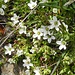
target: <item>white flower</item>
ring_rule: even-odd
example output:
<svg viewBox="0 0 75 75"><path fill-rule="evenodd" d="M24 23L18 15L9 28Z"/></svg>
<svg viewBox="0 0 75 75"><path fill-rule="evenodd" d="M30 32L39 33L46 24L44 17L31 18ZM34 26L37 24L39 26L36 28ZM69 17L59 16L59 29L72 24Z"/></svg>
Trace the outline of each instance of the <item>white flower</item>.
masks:
<svg viewBox="0 0 75 75"><path fill-rule="evenodd" d="M4 0L5 3L9 2L9 0Z"/></svg>
<svg viewBox="0 0 75 75"><path fill-rule="evenodd" d="M53 13L57 13L57 8L53 8Z"/></svg>
<svg viewBox="0 0 75 75"><path fill-rule="evenodd" d="M28 37L32 36L31 35L30 32L26 33L27 38Z"/></svg>
<svg viewBox="0 0 75 75"><path fill-rule="evenodd" d="M4 15L5 14L3 9L1 7L0 9L0 15Z"/></svg>
<svg viewBox="0 0 75 75"><path fill-rule="evenodd" d="M54 55L55 55L57 54L58 53L54 51L56 50L51 50L51 54Z"/></svg>
<svg viewBox="0 0 75 75"><path fill-rule="evenodd" d="M24 34L22 33L26 34L26 26L22 26L21 28L20 26L19 33L20 34Z"/></svg>
<svg viewBox="0 0 75 75"><path fill-rule="evenodd" d="M17 51L16 55L19 56L21 56L23 54L23 50L17 50Z"/></svg>
<svg viewBox="0 0 75 75"><path fill-rule="evenodd" d="M2 8L5 9L6 7L7 6L2 4Z"/></svg>
<svg viewBox="0 0 75 75"><path fill-rule="evenodd" d="M26 75L30 75L30 71L28 70L26 70L25 73Z"/></svg>
<svg viewBox="0 0 75 75"><path fill-rule="evenodd" d="M53 36L49 36L47 35L43 37L43 39L47 39L49 44L50 43L52 43L50 42L56 38Z"/></svg>
<svg viewBox="0 0 75 75"><path fill-rule="evenodd" d="M16 61L11 58L9 58L8 61L10 63L16 63L14 62Z"/></svg>
<svg viewBox="0 0 75 75"><path fill-rule="evenodd" d="M36 67L34 71L35 75L40 75L40 71L38 67Z"/></svg>
<svg viewBox="0 0 75 75"><path fill-rule="evenodd" d="M23 59L24 64L22 65L25 67L27 67L27 69L30 69L30 66L34 66L32 65L34 64L30 63L30 58L28 56L27 59Z"/></svg>
<svg viewBox="0 0 75 75"><path fill-rule="evenodd" d="M36 37L40 40L42 35L43 35L42 30L39 28L38 30L34 29L33 28L34 35L33 33L33 38L37 38Z"/></svg>
<svg viewBox="0 0 75 75"><path fill-rule="evenodd" d="M19 20L19 15L18 17L15 13L12 18L11 16L11 20L12 20L14 25L13 26L19 22L18 18Z"/></svg>
<svg viewBox="0 0 75 75"><path fill-rule="evenodd" d="M60 50L64 49L65 51L66 47L66 43L65 40L64 42L62 38L61 41L56 41L57 44L60 45L59 48Z"/></svg>
<svg viewBox="0 0 75 75"><path fill-rule="evenodd" d="M23 26L23 23L20 22L19 24L20 28L19 30L19 34L24 34L22 33L26 34L26 26Z"/></svg>
<svg viewBox="0 0 75 75"><path fill-rule="evenodd" d="M42 30L44 36L46 36L48 33L50 36L50 26L41 26L41 30Z"/></svg>
<svg viewBox="0 0 75 75"><path fill-rule="evenodd" d="M33 2L34 1L30 0L30 4L29 2L28 5L30 8L31 9L35 8L37 5L37 1Z"/></svg>
<svg viewBox="0 0 75 75"><path fill-rule="evenodd" d="M7 54L11 55L11 51L12 53L14 51L14 47L13 49L11 44L8 44L8 46L4 46L5 50L6 48L5 54Z"/></svg>
<svg viewBox="0 0 75 75"><path fill-rule="evenodd" d="M33 53L38 50L37 45L34 45L30 50L31 53Z"/></svg>
<svg viewBox="0 0 75 75"><path fill-rule="evenodd" d="M35 51L35 47L31 47L33 48L29 50L31 51L29 52L34 53Z"/></svg>
<svg viewBox="0 0 75 75"><path fill-rule="evenodd" d="M58 32L59 30L59 26L61 25L60 21L58 21L56 16L53 16L53 20L49 20L50 24L51 22L51 27L49 28L53 29L54 27Z"/></svg>

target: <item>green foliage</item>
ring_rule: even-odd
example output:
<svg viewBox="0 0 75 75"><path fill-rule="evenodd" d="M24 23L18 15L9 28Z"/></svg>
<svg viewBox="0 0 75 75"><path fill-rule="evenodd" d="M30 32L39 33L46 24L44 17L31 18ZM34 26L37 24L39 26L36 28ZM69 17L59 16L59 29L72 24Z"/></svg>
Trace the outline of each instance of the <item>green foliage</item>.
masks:
<svg viewBox="0 0 75 75"><path fill-rule="evenodd" d="M9 58L9 55L7 53L5 56L4 52L2 55L6 58L6 61L4 62L8 62L7 60L10 58L11 58L15 60L17 64L20 62L22 63L24 58L25 59L27 58L25 57L30 57L31 63L32 63L35 65L29 69L32 71L30 72L34 74L33 71L37 66L40 67L40 74L43 75L49 75L53 72L54 68L55 67L57 66L53 74L54 75L74 75L75 73L75 3L73 3L67 6L64 6L64 4L69 0L48 0L47 2L43 3L39 2L43 0L38 0L37 3L38 5L36 9L35 8L31 10L28 6L28 2L29 4L30 0L15 0L11 1L11 0L5 4L3 1L4 0L0 0L0 6L1 8L3 3L4 4L8 7L5 10L5 15L7 19L6 24L6 26L10 26L10 30L15 30L14 35L14 36L6 40L4 46L5 46L10 43L12 43L12 46L15 50L11 55ZM57 39L51 39L51 43L48 42L47 38L45 39L43 39L43 35L38 41L38 38L33 38L33 34L34 36L35 32L33 32L33 29L38 29L42 27L40 26L51 26L51 22L50 24L49 20L53 20L53 16L56 16L58 21L60 21L61 25L59 28L59 31L58 31L54 28L49 30L50 33L54 33L51 35L53 36ZM15 24L15 26L11 26L13 25L13 21L11 21L11 17L12 17L15 12L19 16L19 22L23 21L23 26L26 26L26 33L29 33L29 37L28 34L19 34L19 30L22 28L19 25L19 23ZM62 39L62 37L65 43L66 41L66 52L64 49L60 50L59 49L59 45L56 44L56 41L58 41ZM19 56L16 53L18 49L23 51L23 54ZM53 12L53 8L57 8L57 13L55 13ZM63 21L68 27L68 31L67 32L67 28L64 26ZM33 53L30 51L31 49L34 50L34 53ZM57 65L57 63L60 59L60 62L58 66ZM0 66L4 63L2 62L0 62ZM16 29L17 27L18 25L18 29ZM6 32L6 33L10 34L7 32ZM32 12L31 14L29 13ZM34 1L36 0L32 0ZM45 34L44 36L46 36ZM0 43L1 45L1 41ZM25 18L27 19L24 19ZM43 33L44 35L44 32ZM4 50L5 52L5 49Z"/></svg>

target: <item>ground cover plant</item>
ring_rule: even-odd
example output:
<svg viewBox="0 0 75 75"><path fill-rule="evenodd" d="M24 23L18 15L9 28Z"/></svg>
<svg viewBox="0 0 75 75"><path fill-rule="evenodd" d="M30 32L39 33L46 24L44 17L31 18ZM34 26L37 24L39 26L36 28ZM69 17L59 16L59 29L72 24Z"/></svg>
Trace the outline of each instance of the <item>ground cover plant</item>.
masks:
<svg viewBox="0 0 75 75"><path fill-rule="evenodd" d="M22 63L22 65L25 69L25 75L75 75L75 0L37 0L0 0L0 66L1 66L7 62L11 64L17 64Z"/></svg>

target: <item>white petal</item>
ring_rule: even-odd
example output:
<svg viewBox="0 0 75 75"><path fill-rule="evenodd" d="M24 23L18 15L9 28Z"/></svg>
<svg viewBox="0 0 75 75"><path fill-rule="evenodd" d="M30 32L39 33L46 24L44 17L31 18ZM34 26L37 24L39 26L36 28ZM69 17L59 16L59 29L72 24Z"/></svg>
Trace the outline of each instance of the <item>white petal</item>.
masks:
<svg viewBox="0 0 75 75"><path fill-rule="evenodd" d="M33 66L33 64L31 63L28 65Z"/></svg>
<svg viewBox="0 0 75 75"><path fill-rule="evenodd" d="M51 39L55 39L55 37L53 36L51 36Z"/></svg>
<svg viewBox="0 0 75 75"><path fill-rule="evenodd" d="M41 38L41 36L36 37L40 40Z"/></svg>
<svg viewBox="0 0 75 75"><path fill-rule="evenodd" d="M55 16L53 16L53 20L56 21L57 21L57 17Z"/></svg>
<svg viewBox="0 0 75 75"><path fill-rule="evenodd" d="M0 9L0 14L3 15L5 14L3 9L1 7Z"/></svg>
<svg viewBox="0 0 75 75"><path fill-rule="evenodd" d="M55 27L53 23L50 27L50 29L53 29Z"/></svg>
<svg viewBox="0 0 75 75"><path fill-rule="evenodd" d="M27 65L27 69L30 69L30 67L31 66Z"/></svg>
<svg viewBox="0 0 75 75"><path fill-rule="evenodd" d="M59 45L59 49L62 50L63 48L62 44L60 47Z"/></svg>
<svg viewBox="0 0 75 75"><path fill-rule="evenodd" d="M58 31L59 31L59 28L57 27L54 28Z"/></svg>
<svg viewBox="0 0 75 75"><path fill-rule="evenodd" d="M48 36L44 36L43 39L48 39Z"/></svg>
<svg viewBox="0 0 75 75"><path fill-rule="evenodd" d="M11 55L11 51L9 51L9 55Z"/></svg>
<svg viewBox="0 0 75 75"><path fill-rule="evenodd" d="M35 34L33 34L33 38L36 38L38 36Z"/></svg>
<svg viewBox="0 0 75 75"><path fill-rule="evenodd" d="M4 47L7 51L9 47L8 46L4 46Z"/></svg>
<svg viewBox="0 0 75 75"><path fill-rule="evenodd" d="M23 29L20 29L19 32L21 35L23 33Z"/></svg>
<svg viewBox="0 0 75 75"><path fill-rule="evenodd" d="M63 45L59 46L59 48L60 50L64 48L65 50L66 48L66 46L64 45Z"/></svg>
<svg viewBox="0 0 75 75"><path fill-rule="evenodd" d="M11 44L8 45L10 49L12 46Z"/></svg>
<svg viewBox="0 0 75 75"><path fill-rule="evenodd" d="M37 33L37 30L35 29L32 30L34 31L32 32Z"/></svg>
<svg viewBox="0 0 75 75"><path fill-rule="evenodd" d="M51 38L49 38L48 41L48 43L51 43Z"/></svg>
<svg viewBox="0 0 75 75"><path fill-rule="evenodd" d="M14 51L14 49L11 49L11 51Z"/></svg>
<svg viewBox="0 0 75 75"><path fill-rule="evenodd" d="M56 42L59 46L61 43L61 41L56 41Z"/></svg>
<svg viewBox="0 0 75 75"><path fill-rule="evenodd" d="M64 49L65 51L66 47L64 44Z"/></svg>

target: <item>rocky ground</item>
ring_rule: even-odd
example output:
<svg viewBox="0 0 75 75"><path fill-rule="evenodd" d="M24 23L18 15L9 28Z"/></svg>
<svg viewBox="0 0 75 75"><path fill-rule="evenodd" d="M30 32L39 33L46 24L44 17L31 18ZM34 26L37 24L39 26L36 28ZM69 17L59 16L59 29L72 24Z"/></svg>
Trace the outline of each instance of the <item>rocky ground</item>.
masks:
<svg viewBox="0 0 75 75"><path fill-rule="evenodd" d="M6 63L1 67L1 70L0 75L24 75L24 69L21 64L17 65Z"/></svg>

